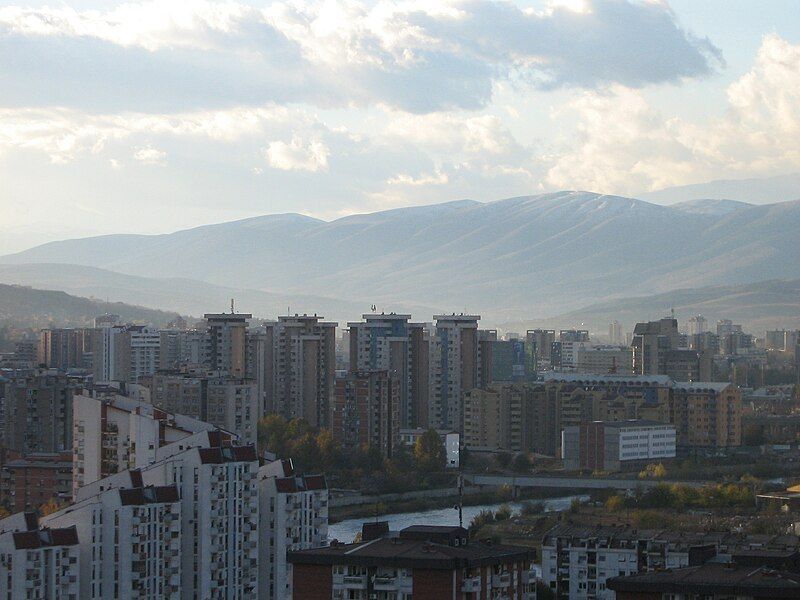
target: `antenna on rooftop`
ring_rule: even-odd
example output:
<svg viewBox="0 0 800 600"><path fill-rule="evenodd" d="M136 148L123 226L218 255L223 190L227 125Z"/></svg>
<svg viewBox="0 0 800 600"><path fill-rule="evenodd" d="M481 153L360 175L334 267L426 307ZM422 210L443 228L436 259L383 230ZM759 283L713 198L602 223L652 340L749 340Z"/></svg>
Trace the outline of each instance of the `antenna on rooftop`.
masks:
<svg viewBox="0 0 800 600"><path fill-rule="evenodd" d="M234 304L234 300L235 299L231 298L231 314L233 314L235 313Z"/></svg>

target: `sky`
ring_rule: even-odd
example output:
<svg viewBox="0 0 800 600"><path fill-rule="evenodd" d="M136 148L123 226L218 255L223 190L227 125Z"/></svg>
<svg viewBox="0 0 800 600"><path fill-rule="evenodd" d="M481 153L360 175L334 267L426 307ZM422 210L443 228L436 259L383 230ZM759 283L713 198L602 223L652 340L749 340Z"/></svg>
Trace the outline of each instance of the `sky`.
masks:
<svg viewBox="0 0 800 600"><path fill-rule="evenodd" d="M158 233L267 213L299 212L327 220L354 213L467 198L484 201L565 188L631 196L666 187L720 179L769 176L800 170L800 21L795 0L524 0L501 2L410 0L287 0L272 2L173 0L0 2L0 253L15 251L49 240L110 233Z"/></svg>

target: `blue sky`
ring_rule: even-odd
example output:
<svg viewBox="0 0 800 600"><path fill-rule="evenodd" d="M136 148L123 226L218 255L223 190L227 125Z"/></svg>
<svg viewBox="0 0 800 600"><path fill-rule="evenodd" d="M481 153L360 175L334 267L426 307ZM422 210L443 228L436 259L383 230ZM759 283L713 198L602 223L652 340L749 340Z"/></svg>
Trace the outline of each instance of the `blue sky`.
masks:
<svg viewBox="0 0 800 600"><path fill-rule="evenodd" d="M201 224L273 212L301 212L321 218L467 197L483 200L561 189L582 189L625 195L712 179L767 176L799 170L800 149L800 25L794 1L574 0L516 2L307 0L260 3L234 1L28 2L0 2L0 253L52 239L117 232L159 233Z"/></svg>

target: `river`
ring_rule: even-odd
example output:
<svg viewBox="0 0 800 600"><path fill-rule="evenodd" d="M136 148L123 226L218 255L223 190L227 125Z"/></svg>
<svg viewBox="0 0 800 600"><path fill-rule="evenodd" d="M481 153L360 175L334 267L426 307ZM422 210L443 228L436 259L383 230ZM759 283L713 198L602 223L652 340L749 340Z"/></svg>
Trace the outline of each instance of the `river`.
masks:
<svg viewBox="0 0 800 600"><path fill-rule="evenodd" d="M453 508L443 508L417 512L401 513L382 515L376 518L359 518L346 520L329 525L329 539L347 543L351 542L361 530L363 522L373 520L388 521L390 530L396 531L412 525L458 525L458 511ZM463 523L466 528L474 517L483 510L490 510L495 511L506 504L517 514L524 503L509 502L503 503L469 506L463 507ZM544 506L546 512L568 509L574 499L588 500L588 496L578 496L571 496L527 501L531 502L541 502Z"/></svg>

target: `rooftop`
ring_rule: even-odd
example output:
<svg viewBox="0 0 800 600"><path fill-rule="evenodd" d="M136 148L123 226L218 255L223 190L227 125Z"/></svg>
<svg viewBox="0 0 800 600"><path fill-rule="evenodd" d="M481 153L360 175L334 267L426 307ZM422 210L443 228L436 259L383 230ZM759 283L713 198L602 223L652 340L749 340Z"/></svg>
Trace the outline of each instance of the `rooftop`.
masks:
<svg viewBox="0 0 800 600"><path fill-rule="evenodd" d="M699 566L670 570L640 573L624 577L616 577L608 580L607 587L616 592L657 592L663 594L729 594L733 597L748 596L755 598L800 598L800 574L774 570L765 567L739 566L728 564L707 563Z"/></svg>

